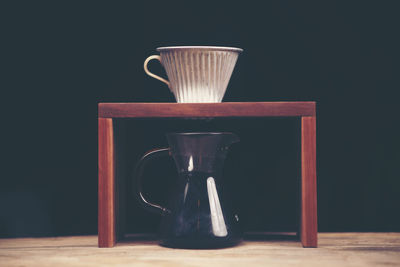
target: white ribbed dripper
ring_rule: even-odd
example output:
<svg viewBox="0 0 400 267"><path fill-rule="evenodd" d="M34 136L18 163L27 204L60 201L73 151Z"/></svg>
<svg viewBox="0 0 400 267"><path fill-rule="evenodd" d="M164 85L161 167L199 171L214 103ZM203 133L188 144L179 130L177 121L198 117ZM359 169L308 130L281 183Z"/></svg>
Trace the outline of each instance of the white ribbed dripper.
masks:
<svg viewBox="0 0 400 267"><path fill-rule="evenodd" d="M144 70L148 75L161 81L167 84L174 95L178 103L204 103L221 102L226 90L232 73L239 55L243 50L239 48L227 47L201 46L179 46L175 47L161 47L156 49L161 55L154 55L147 58L144 63ZM150 72L147 67L148 62L153 59L158 59L166 70L169 81Z"/></svg>

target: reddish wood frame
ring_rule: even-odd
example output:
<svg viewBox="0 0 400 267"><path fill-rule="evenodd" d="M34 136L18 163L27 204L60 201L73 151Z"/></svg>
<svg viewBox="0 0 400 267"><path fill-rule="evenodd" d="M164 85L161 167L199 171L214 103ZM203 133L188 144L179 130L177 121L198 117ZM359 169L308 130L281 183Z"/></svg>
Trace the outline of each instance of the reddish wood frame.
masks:
<svg viewBox="0 0 400 267"><path fill-rule="evenodd" d="M316 173L316 119L315 102L226 102L224 103L200 103L192 104L170 103L99 103L98 108L98 198L98 247L112 247L117 241L116 206L115 165L114 137L113 118L188 118L225 117L229 118L236 117L301 117L301 210L300 237L303 247L317 247L317 196Z"/></svg>

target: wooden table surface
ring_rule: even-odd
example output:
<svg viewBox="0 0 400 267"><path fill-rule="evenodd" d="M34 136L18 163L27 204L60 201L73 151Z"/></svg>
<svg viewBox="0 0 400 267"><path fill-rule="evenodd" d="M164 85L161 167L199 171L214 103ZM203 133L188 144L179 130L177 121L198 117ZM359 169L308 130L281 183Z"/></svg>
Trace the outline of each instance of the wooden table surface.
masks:
<svg viewBox="0 0 400 267"><path fill-rule="evenodd" d="M256 266L317 266L321 267L338 266L400 266L400 233L319 233L319 248L302 248L300 242L286 240L245 241L237 247L213 250L191 250L173 249L161 247L153 240L119 243L115 248L97 248L97 236L86 236L43 238L0 239L0 266L134 266L239 266L243 267Z"/></svg>

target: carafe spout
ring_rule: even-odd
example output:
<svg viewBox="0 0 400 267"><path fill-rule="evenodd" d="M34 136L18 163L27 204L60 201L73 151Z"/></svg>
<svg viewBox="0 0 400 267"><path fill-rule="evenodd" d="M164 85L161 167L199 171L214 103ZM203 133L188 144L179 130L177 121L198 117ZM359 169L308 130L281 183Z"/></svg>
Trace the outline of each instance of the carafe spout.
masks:
<svg viewBox="0 0 400 267"><path fill-rule="evenodd" d="M236 134L232 133L225 133L226 137L224 139L225 143L226 141L226 146L228 146L228 147L234 143L240 142L240 139Z"/></svg>

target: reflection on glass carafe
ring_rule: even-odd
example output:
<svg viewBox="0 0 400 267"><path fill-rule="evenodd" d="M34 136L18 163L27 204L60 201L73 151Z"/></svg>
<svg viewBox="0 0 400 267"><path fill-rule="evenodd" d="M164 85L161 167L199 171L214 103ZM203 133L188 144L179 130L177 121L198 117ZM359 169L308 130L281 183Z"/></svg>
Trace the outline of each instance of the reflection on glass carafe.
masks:
<svg viewBox="0 0 400 267"><path fill-rule="evenodd" d="M234 214L229 205L230 203L225 197L221 188L222 169L230 144L240 141L234 133L225 133L206 132L202 133L167 133L169 148L157 149L146 153L138 163L134 171L135 187L135 193L142 206L148 210L163 215L160 227L160 244L167 247L186 248L212 248L232 246L240 242L241 234L238 223L238 216ZM142 191L141 182L143 171L147 161L164 155L173 157L178 171L179 178L169 198L169 204L165 207L151 203L145 197Z"/></svg>

